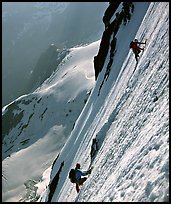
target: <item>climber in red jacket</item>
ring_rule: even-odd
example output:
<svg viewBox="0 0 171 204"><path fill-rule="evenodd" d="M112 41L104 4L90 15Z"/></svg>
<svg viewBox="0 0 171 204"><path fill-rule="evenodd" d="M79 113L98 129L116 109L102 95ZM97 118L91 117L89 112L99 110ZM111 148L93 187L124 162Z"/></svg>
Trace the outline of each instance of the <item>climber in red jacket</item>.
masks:
<svg viewBox="0 0 171 204"><path fill-rule="evenodd" d="M130 48L132 48L133 52L134 52L136 61L138 61L139 53L142 52L140 51L145 49L138 46L138 45L142 44L146 44L146 41L145 43L141 42L137 42L139 41L136 39L130 43Z"/></svg>

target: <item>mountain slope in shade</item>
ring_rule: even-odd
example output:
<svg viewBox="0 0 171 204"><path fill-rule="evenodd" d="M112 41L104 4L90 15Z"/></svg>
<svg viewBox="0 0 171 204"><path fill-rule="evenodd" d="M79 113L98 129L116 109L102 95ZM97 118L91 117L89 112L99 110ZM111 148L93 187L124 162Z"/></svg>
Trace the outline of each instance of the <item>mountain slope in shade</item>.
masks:
<svg viewBox="0 0 171 204"><path fill-rule="evenodd" d="M6 105L20 96L29 93L28 86L30 86L30 75L36 68L39 59L52 43L56 45L60 50L64 48L68 49L75 46L93 42L100 39L103 28L102 15L108 4L107 2L84 2L3 2L2 5L2 84L3 82L2 91L2 106ZM49 65L53 67L53 60Z"/></svg>

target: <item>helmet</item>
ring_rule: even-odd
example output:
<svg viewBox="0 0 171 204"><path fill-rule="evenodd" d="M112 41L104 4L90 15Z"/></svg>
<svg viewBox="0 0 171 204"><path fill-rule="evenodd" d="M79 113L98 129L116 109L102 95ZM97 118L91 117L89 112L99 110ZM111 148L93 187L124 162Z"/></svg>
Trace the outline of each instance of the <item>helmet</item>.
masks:
<svg viewBox="0 0 171 204"><path fill-rule="evenodd" d="M80 164L78 162L76 165L77 170L78 169L80 169Z"/></svg>
<svg viewBox="0 0 171 204"><path fill-rule="evenodd" d="M138 40L136 39L134 39L134 42L138 42Z"/></svg>

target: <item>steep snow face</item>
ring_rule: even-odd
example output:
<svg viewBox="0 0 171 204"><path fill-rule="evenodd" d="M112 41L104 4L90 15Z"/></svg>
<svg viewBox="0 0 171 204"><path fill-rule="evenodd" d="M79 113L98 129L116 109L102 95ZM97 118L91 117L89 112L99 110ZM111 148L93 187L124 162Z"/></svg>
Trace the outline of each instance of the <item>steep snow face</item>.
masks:
<svg viewBox="0 0 171 204"><path fill-rule="evenodd" d="M84 106L95 83L93 64L93 58L98 49L100 41L98 41L91 44L71 49L69 54L64 59L53 74L36 90L31 94L22 96L3 108L2 112L3 120L3 134L4 138L2 148L2 158L3 156L2 167L3 174L2 183L2 200L5 202L9 201L14 202L19 201L33 201L37 199L34 197L36 188L34 186L41 177L42 173L51 165L56 156L60 151L74 126L75 122ZM25 192L25 186L30 193L32 191L30 194Z"/></svg>
<svg viewBox="0 0 171 204"><path fill-rule="evenodd" d="M55 187L53 196L51 201L61 202L68 202L72 201L81 202L129 202L133 201L144 202L161 202L169 200L169 97L169 3L165 2L159 2L145 3L135 3L135 11L130 22L121 28L117 35L117 49L108 79L104 81L101 91L98 97L99 88L104 76L109 57L108 55L105 65L91 94L88 101L76 123L75 127L55 163L50 176L51 183L56 174L60 172L58 180ZM75 185L71 184L68 178L68 173L70 169L74 167L79 161L83 169L87 169L90 165L94 166L93 172L81 188L80 194L76 193ZM132 51L129 51L129 43L135 37L143 41L147 38L147 43L137 66ZM90 155L92 141L96 137L98 149L93 159ZM49 188L41 196L40 201L47 201L49 197ZM144 16L141 23L139 19ZM136 33L133 28L137 28ZM63 163L62 170L60 168Z"/></svg>

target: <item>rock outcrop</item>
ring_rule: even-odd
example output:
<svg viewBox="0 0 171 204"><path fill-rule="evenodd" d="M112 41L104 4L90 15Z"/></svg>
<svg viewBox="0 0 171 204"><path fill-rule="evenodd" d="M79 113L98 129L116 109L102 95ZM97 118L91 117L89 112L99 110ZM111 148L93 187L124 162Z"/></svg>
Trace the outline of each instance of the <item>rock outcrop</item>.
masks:
<svg viewBox="0 0 171 204"><path fill-rule="evenodd" d="M103 33L101 41L100 46L98 53L94 58L95 80L96 79L97 81L97 78L102 69L104 65L107 54L108 54L109 48L111 45L110 59L109 63L107 67L107 71L105 75L105 77L109 75L111 64L112 66L114 54L116 50L115 49L117 40L116 37L115 37L118 31L120 26L123 22L124 25L126 25L126 23L130 21L131 17L131 13L132 14L134 10L134 6L132 2L123 2L122 5L122 9L121 11L116 13L115 15L115 19L111 22L111 18L121 3L122 2L109 2L109 6L106 10L103 18L103 22L105 25L105 30ZM112 35L113 37L112 42L111 39Z"/></svg>

